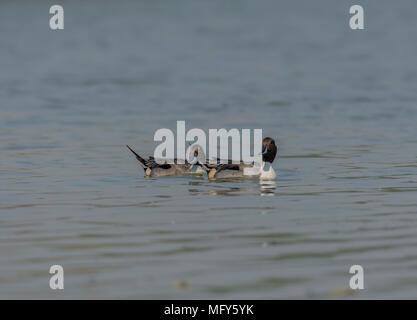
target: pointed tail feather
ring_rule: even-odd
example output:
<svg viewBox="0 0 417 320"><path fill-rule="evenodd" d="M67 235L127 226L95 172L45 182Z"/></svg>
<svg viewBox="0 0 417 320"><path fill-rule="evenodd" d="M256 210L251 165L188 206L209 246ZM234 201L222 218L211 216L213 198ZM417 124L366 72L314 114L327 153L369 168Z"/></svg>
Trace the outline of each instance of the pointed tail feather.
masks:
<svg viewBox="0 0 417 320"><path fill-rule="evenodd" d="M147 168L145 159L144 159L141 157L133 150L127 145L126 146L136 157L136 158L144 169L146 169Z"/></svg>

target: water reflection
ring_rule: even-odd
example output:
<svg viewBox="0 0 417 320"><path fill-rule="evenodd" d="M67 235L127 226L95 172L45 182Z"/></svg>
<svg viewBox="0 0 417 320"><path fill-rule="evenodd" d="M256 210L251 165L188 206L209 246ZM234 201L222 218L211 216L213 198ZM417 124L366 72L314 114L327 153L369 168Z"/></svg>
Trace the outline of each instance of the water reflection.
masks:
<svg viewBox="0 0 417 320"><path fill-rule="evenodd" d="M275 195L276 181L261 181L257 179L218 179L213 181L201 180L188 181L188 185L193 187L188 189L191 194L219 196L242 196L253 195L270 196Z"/></svg>
<svg viewBox="0 0 417 320"><path fill-rule="evenodd" d="M275 195L276 184L275 180L264 180L266 181L261 181L259 182L260 190L260 195L263 196L271 196Z"/></svg>

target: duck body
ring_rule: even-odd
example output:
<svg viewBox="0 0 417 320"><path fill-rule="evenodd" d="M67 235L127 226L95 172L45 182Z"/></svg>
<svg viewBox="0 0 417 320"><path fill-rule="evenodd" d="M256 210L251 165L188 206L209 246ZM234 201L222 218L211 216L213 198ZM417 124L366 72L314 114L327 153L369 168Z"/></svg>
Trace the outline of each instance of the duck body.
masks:
<svg viewBox="0 0 417 320"><path fill-rule="evenodd" d="M253 170L256 164L252 163L247 163L241 162L237 164L230 163L222 164L209 164L205 166L208 168L207 173L209 179L213 179L217 178L221 179L232 178L255 177L259 175L259 171ZM220 163L220 159L218 162Z"/></svg>
<svg viewBox="0 0 417 320"><path fill-rule="evenodd" d="M191 169L195 166L186 160L184 164L177 163L177 159L175 159L170 163L160 164L156 162L154 157L151 156L147 159L145 159L140 156L133 150L128 146L127 147L135 156L141 166L144 170L146 177L154 177L175 176L179 176L186 175L192 173Z"/></svg>
<svg viewBox="0 0 417 320"><path fill-rule="evenodd" d="M175 176L180 176L188 174L189 172L188 168L187 168L182 165L175 164L171 164L169 165L163 165L164 167L159 166L157 167L151 168L147 168L145 171L145 176L148 177L154 177Z"/></svg>
<svg viewBox="0 0 417 320"><path fill-rule="evenodd" d="M217 166L212 167L208 172L209 179L216 179L239 178L258 178L262 180L273 180L277 177L275 171L270 164L268 170L265 170L265 166L268 166L264 163L260 164L262 165L251 163L253 164L246 164L242 163L242 164L233 165Z"/></svg>
<svg viewBox="0 0 417 320"><path fill-rule="evenodd" d="M277 149L275 142L272 138L267 137L263 139L262 146L262 163L247 163L241 162L237 164L233 164L230 160L227 164L217 164L211 165L209 164L204 166L210 180L218 179L237 178L258 178L264 180L273 180L276 178L276 174L272 166L272 163L276 157ZM269 169L264 168L269 166Z"/></svg>

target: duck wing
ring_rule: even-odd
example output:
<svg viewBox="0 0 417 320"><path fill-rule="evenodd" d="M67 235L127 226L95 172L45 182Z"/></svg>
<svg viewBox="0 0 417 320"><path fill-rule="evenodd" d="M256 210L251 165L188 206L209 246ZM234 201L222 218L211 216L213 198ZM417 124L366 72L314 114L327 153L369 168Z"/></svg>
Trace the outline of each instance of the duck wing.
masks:
<svg viewBox="0 0 417 320"><path fill-rule="evenodd" d="M227 170L231 170L242 171L246 168L254 166L254 162L250 163L246 163L242 161L239 162L241 163L235 163L234 164L232 160L227 160L227 163L221 163L219 162L224 162L226 161L221 161L218 157L217 159L217 163L211 163L207 161L207 163L201 166L208 172L213 169L215 169L217 173L221 171Z"/></svg>

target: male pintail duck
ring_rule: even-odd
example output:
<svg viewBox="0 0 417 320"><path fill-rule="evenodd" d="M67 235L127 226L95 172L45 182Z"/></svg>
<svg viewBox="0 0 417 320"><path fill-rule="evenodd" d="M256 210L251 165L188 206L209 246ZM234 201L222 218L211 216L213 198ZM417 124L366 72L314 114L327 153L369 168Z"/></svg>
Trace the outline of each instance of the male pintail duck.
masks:
<svg viewBox="0 0 417 320"><path fill-rule="evenodd" d="M202 148L198 145L193 145L190 149L190 161L185 160L185 164L178 164L176 159L170 164L167 163L163 164L158 164L153 156L151 156L147 159L145 159L140 156L133 150L127 145L127 147L136 157L140 164L144 168L146 178L147 177L179 176L190 174L202 174L205 172L197 162L203 162L201 157L204 157L204 153L202 153ZM194 167L198 170L193 171Z"/></svg>
<svg viewBox="0 0 417 320"><path fill-rule="evenodd" d="M272 167L272 163L276 157L277 149L274 139L267 137L263 139L262 146L262 164L248 163L241 162L237 164L233 164L230 160L228 164L207 164L202 166L206 171L209 179L237 178L244 177L258 177L264 180L273 180L277 177L274 170ZM267 165L270 168L266 169Z"/></svg>

